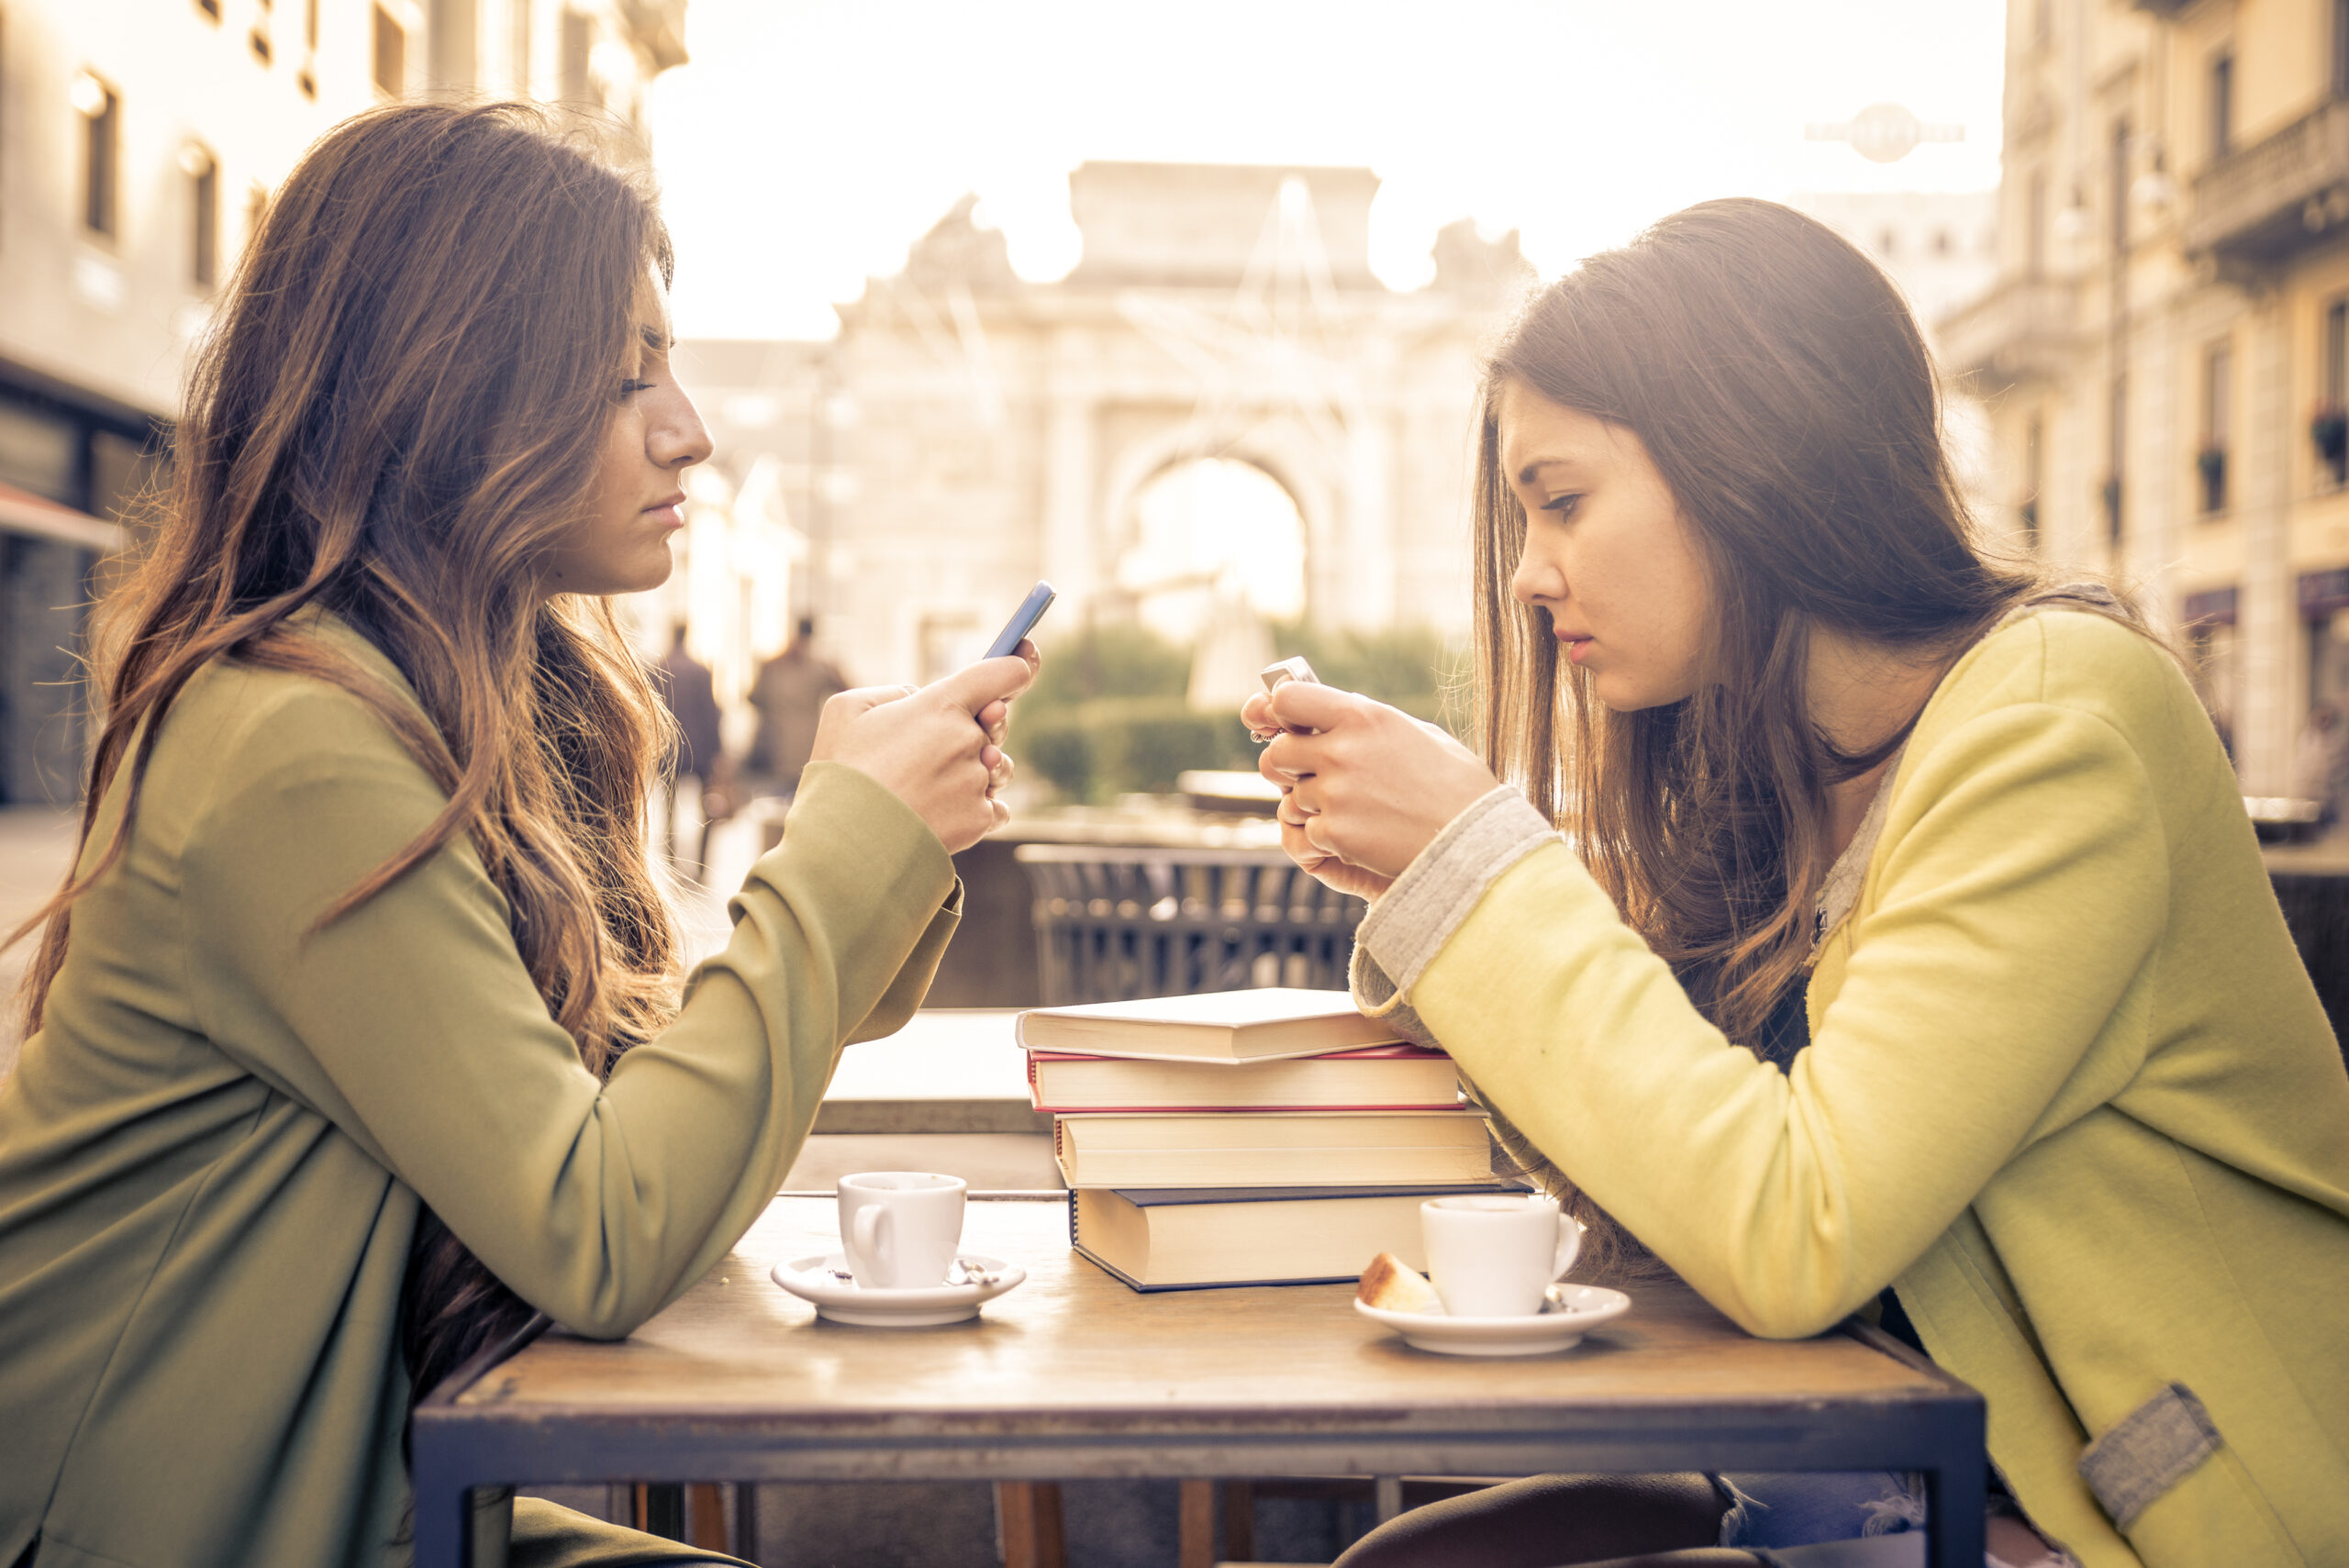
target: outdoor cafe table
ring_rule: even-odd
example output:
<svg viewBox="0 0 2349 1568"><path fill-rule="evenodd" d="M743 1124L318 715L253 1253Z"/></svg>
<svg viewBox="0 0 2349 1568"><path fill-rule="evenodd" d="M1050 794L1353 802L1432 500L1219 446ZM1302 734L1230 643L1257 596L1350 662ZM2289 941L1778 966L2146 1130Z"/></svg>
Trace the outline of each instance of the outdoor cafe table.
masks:
<svg viewBox="0 0 2349 1568"><path fill-rule="evenodd" d="M463 1500L471 1486L594 1482L1003 1480L1122 1477L1495 1475L1573 1472L1917 1470L1927 1478L1932 1564L1983 1562L1984 1407L1979 1396L1876 1330L1854 1325L1805 1341L1749 1338L1682 1285L1635 1284L1631 1311L1565 1352L1527 1359L1471 1359L1423 1353L1351 1309L1348 1284L1135 1294L1070 1251L1064 1202L1032 1198L971 1202L963 1249L1023 1265L1027 1281L958 1326L894 1330L831 1324L768 1277L775 1261L838 1250L836 1205L829 1198L783 1195L705 1279L624 1341L600 1343L550 1332L498 1363L461 1371L416 1411L413 1461L418 1568L451 1568L464 1560Z"/></svg>

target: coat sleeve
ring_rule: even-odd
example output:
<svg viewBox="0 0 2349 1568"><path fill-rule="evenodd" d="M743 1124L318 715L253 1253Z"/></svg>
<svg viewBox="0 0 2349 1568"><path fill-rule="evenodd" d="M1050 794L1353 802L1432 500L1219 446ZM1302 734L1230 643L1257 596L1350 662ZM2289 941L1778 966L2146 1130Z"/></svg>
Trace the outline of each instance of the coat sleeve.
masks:
<svg viewBox="0 0 2349 1568"><path fill-rule="evenodd" d="M216 787L182 854L183 907L200 1022L218 1047L280 1090L319 1111L416 1191L501 1280L568 1328L596 1336L624 1335L689 1284L732 1244L774 1193L809 1129L841 1044L856 1034L885 1032L917 1003L953 925L956 885L945 850L914 814L870 777L835 763L811 767L779 846L760 859L731 904L731 939L693 973L680 1016L598 1084L542 1002L510 935L506 903L469 842L454 843L346 916L313 933L319 913L419 832L445 798L368 710L322 687L279 705L226 748Z"/></svg>
<svg viewBox="0 0 2349 1568"><path fill-rule="evenodd" d="M1789 1338L1822 1330L1890 1282L1959 1216L1992 1174L2038 1134L2088 1047L2144 978L2166 917L2167 855L2149 778L2129 740L2104 717L2037 701L1997 707L1957 727L1924 755L1912 755L1878 856L1878 895L1853 936L1846 979L1788 1073L1729 1043L1698 1012L1565 846L1544 844L1498 878L1428 965L1408 999L1490 1102L1563 1171L1722 1310L1753 1332Z"/></svg>

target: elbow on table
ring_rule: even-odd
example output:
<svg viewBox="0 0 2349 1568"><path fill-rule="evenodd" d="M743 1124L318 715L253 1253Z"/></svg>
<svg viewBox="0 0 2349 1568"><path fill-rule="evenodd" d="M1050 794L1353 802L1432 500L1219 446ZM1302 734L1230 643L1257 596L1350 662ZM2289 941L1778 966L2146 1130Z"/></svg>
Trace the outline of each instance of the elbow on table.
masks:
<svg viewBox="0 0 2349 1568"><path fill-rule="evenodd" d="M529 1294L531 1303L568 1332L591 1340L612 1340L626 1339L666 1305L682 1288L674 1282L651 1279L632 1280L606 1277L583 1285L559 1281L552 1290Z"/></svg>
<svg viewBox="0 0 2349 1568"><path fill-rule="evenodd" d="M1765 1285L1755 1282L1720 1295L1706 1292L1714 1306L1749 1334L1770 1340L1809 1339L1828 1331L1846 1318L1858 1304L1849 1289L1774 1281Z"/></svg>

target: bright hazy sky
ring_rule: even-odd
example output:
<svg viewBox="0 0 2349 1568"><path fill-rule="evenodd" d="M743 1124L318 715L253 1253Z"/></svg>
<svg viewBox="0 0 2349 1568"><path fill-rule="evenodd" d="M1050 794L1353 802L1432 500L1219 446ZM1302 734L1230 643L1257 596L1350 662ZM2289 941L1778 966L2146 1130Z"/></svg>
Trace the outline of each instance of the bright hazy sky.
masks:
<svg viewBox="0 0 2349 1568"><path fill-rule="evenodd" d="M836 327L830 306L903 265L907 248L966 191L980 195L979 220L1004 229L1015 268L1032 281L1057 278L1076 261L1080 239L1067 213L1066 173L1086 159L1369 165L1385 179L1372 215L1372 264L1391 286L1426 282L1434 230L1465 215L1494 233L1515 227L1545 277L1675 208L1709 196L1840 190L1978 190L1997 183L2004 6L1998 0L1185 0L1179 4L901 0L690 0L687 64L652 84L651 130L679 260L674 313L683 336L826 338ZM1964 124L1963 143L1921 145L1900 162L1878 166L1840 143L1805 142L1807 122L1841 122L1875 102L1901 104L1925 122Z"/></svg>

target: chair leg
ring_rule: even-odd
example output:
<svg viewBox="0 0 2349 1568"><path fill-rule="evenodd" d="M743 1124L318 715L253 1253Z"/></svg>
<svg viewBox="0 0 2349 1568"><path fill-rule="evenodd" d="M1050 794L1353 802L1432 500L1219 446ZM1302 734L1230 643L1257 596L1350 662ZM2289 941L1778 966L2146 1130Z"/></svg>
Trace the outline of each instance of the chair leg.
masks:
<svg viewBox="0 0 2349 1568"><path fill-rule="evenodd" d="M1221 1502L1224 1559L1232 1562L1253 1562L1256 1557L1254 1535L1254 1490L1252 1483L1245 1480L1231 1480L1217 1484Z"/></svg>
<svg viewBox="0 0 2349 1568"><path fill-rule="evenodd" d="M1218 1560L1216 1549L1216 1481L1205 1479L1183 1479L1179 1484L1178 1521L1178 1568L1213 1568Z"/></svg>
<svg viewBox="0 0 2349 1568"><path fill-rule="evenodd" d="M689 1544L701 1549L726 1551L729 1545L725 1506L720 1487L718 1484L701 1483L686 1485L686 1534Z"/></svg>
<svg viewBox="0 0 2349 1568"><path fill-rule="evenodd" d="M1066 1557L1061 1493L1057 1482L999 1482L995 1485L1004 1568L1065 1568Z"/></svg>

